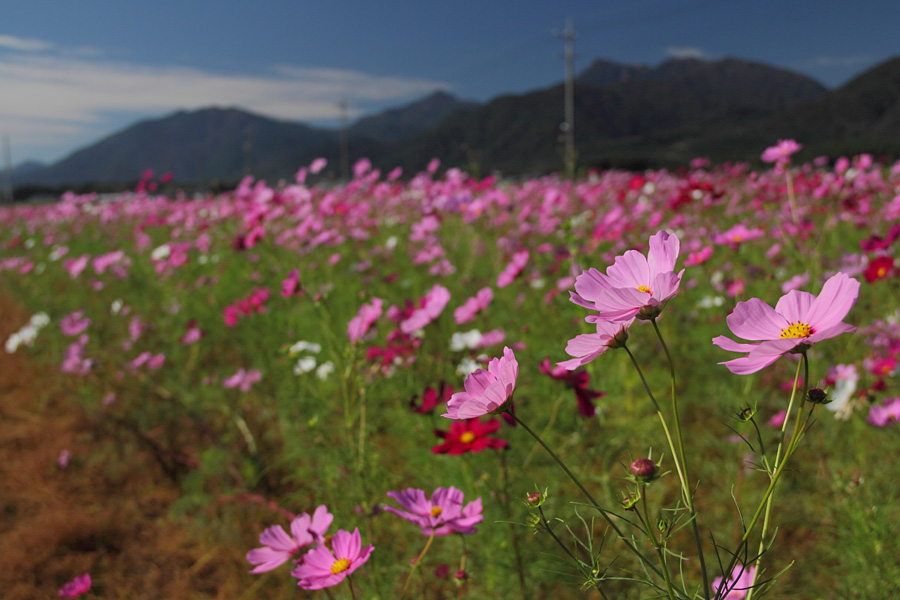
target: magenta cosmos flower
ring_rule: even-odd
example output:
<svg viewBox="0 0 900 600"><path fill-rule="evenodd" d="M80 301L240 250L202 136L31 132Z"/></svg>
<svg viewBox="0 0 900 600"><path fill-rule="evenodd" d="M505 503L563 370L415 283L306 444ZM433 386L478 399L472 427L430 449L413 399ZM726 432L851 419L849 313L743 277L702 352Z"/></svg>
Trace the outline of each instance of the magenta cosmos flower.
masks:
<svg viewBox="0 0 900 600"><path fill-rule="evenodd" d="M464 383L465 391L453 394L447 404L447 413L441 416L453 419L468 419L485 415L494 411L501 407L514 392L518 371L518 363L512 350L505 346L503 358L493 358L489 363L487 370L479 369L468 375Z"/></svg>
<svg viewBox="0 0 900 600"><path fill-rule="evenodd" d="M855 331L855 327L842 322L857 298L860 285L858 281L839 271L826 281L818 297L806 292L794 290L781 297L774 309L760 299L754 298L738 303L726 321L733 334L743 339L760 342L754 344L740 343L724 336L718 336L712 340L715 345L732 352L748 352L746 356L721 363L735 374L751 374L775 362L783 354L803 351L815 343L845 333Z"/></svg>
<svg viewBox="0 0 900 600"><path fill-rule="evenodd" d="M412 488L400 491L390 491L386 494L396 500L406 511L387 505L384 509L403 518L420 527L422 534L440 536L454 533L471 534L477 531L474 526L483 520L481 499L479 498L463 506L464 495L462 491L452 486L447 488L437 488L428 500L423 490Z"/></svg>
<svg viewBox="0 0 900 600"><path fill-rule="evenodd" d="M89 573L85 573L76 577L71 581L66 583L58 592L58 596L65 598L75 598L87 592L91 589L92 581Z"/></svg>
<svg viewBox="0 0 900 600"><path fill-rule="evenodd" d="M281 526L269 527L260 534L259 540L263 547L250 550L245 557L249 563L257 566L249 573L261 573L275 569L289 560L300 550L314 544L322 544L325 539L325 533L333 520L333 516L324 505L319 505L311 516L306 513L301 514L292 521L290 527L291 535L287 534Z"/></svg>
<svg viewBox="0 0 900 600"><path fill-rule="evenodd" d="M310 590L321 589L337 585L356 570L368 560L374 548L371 544L362 549L359 531L357 527L352 533L339 529L331 539L331 548L325 545L317 546L305 554L301 564L292 571L291 575L299 579L298 586L303 589Z"/></svg>
<svg viewBox="0 0 900 600"><path fill-rule="evenodd" d="M648 319L656 317L669 299L677 293L684 270L676 274L674 268L679 252L680 242L676 236L661 230L649 239L649 251L647 257L635 250L630 250L617 257L604 275L594 268L585 271L575 279L575 292L569 292L572 303L597 311L597 315L587 316L588 323L603 320L620 323L636 318Z"/></svg>
<svg viewBox="0 0 900 600"><path fill-rule="evenodd" d="M360 308L357 315L350 320L347 329L347 334L350 341L354 343L364 336L382 314L383 306L383 301L377 297L373 297L372 301L368 304L363 304Z"/></svg>
<svg viewBox="0 0 900 600"><path fill-rule="evenodd" d="M722 600L743 600L746 596L752 584L755 567L746 568L741 565L737 565L732 571L731 577L723 583L723 577L717 577L713 583L713 592L716 598Z"/></svg>

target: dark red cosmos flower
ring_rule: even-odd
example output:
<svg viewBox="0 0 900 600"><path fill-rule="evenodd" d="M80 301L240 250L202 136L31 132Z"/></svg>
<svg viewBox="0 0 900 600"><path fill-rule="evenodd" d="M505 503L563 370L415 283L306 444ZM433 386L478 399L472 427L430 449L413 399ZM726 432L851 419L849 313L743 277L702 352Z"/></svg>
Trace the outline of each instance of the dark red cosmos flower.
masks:
<svg viewBox="0 0 900 600"><path fill-rule="evenodd" d="M416 395L411 398L409 403L412 410L419 414L427 414L434 410L439 404L446 403L455 390L452 386L447 386L445 381L441 381L437 391L429 386L422 395L422 405L416 403L418 396Z"/></svg>
<svg viewBox="0 0 900 600"><path fill-rule="evenodd" d="M445 441L433 447L431 452L435 454L446 453L452 455L458 455L470 452L477 452L490 448L503 448L507 446L506 440L489 436L497 431L501 425L500 421L493 418L483 421L478 417L465 420L454 420L451 424L449 432L434 430L435 435Z"/></svg>
<svg viewBox="0 0 900 600"><path fill-rule="evenodd" d="M893 224L889 229L887 234L884 238L874 235L860 242L860 245L863 251L868 252L873 252L889 248L900 236L900 224Z"/></svg>
<svg viewBox="0 0 900 600"><path fill-rule="evenodd" d="M540 365L540 371L552 378L563 382L575 391L579 412L583 417L588 418L595 416L597 412L592 400L605 396L605 392L588 389L590 377L586 370L582 369L571 371L557 365L552 365L548 356Z"/></svg>
<svg viewBox="0 0 900 600"><path fill-rule="evenodd" d="M894 261L893 257L887 256L881 256L870 260L864 272L865 279L868 283L887 278L892 272L894 268Z"/></svg>

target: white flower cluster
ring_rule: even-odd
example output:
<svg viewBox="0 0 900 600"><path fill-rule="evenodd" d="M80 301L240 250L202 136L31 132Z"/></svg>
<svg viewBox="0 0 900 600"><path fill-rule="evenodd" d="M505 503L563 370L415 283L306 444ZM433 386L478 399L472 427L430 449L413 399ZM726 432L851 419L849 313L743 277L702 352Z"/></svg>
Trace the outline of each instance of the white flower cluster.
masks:
<svg viewBox="0 0 900 600"><path fill-rule="evenodd" d="M457 332L451 335L450 346L451 351L473 350L478 348L483 336L480 331L476 329L473 329L467 332Z"/></svg>
<svg viewBox="0 0 900 600"><path fill-rule="evenodd" d="M27 346L31 346L36 338L38 332L50 322L48 315L42 311L32 316L27 324L18 331L10 335L5 344L6 351L11 354L16 352L19 346L23 344Z"/></svg>
<svg viewBox="0 0 900 600"><path fill-rule="evenodd" d="M334 370L333 362L327 361L318 365L316 358L310 354L299 358L296 363L293 369L293 373L298 376L315 370L317 377L321 380L326 380ZM297 356L302 353L307 352L313 354L318 354L321 350L320 344L301 340L295 343L288 348L288 353L292 358Z"/></svg>

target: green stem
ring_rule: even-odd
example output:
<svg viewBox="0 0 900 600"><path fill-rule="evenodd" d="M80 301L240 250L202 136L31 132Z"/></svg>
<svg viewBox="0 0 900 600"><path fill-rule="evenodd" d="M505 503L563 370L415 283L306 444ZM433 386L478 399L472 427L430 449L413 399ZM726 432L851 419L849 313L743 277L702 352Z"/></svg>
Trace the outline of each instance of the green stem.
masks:
<svg viewBox="0 0 900 600"><path fill-rule="evenodd" d="M676 597L668 567L667 562L660 543L653 532L653 527L649 520L649 513L647 507L646 494L636 487L636 493L640 494L640 499L644 514L638 513L639 517L644 524L645 530L648 540L653 546L663 569L664 578L668 595L670 599L674 600Z"/></svg>
<svg viewBox="0 0 900 600"><path fill-rule="evenodd" d="M787 447L783 461L779 462L783 443L783 438L792 409L799 383L800 365L799 363L789 405L786 413L785 420L782 424L782 439L779 444L774 465L774 471L770 476L770 482L752 518L747 526L739 544L722 576L727 580L737 562L739 556L748 545L750 536L764 510L768 511L775 488L797 446L801 432L800 422L805 399L801 399L801 406L797 416L793 433ZM803 362L807 367L806 373L808 376L808 366L805 352L802 353ZM760 547L763 548L765 536L762 534ZM759 563L759 557L757 557L757 566ZM806 385L806 378L803 383Z"/></svg>
<svg viewBox="0 0 900 600"><path fill-rule="evenodd" d="M428 551L434 539L434 528L423 549L416 558L406 580L400 596L401 600L405 597L406 592L411 582L413 576L419 565Z"/></svg>
<svg viewBox="0 0 900 600"><path fill-rule="evenodd" d="M802 430L801 423L805 402L809 387L809 370L808 361L805 351L801 355L801 361L798 365L792 392L791 400L792 404L800 382L800 373L801 363L804 369L803 386L804 390L800 400L800 404L795 421L794 429L786 451L784 461L786 462L796 447ZM753 589L759 570L765 545L765 539L770 519L771 511L774 501L774 494L770 494L766 501L759 547L751 580L746 600L751 600L753 595ZM782 442L791 407L789 403L789 408L782 426ZM775 466L776 470L779 465L779 456L782 448L780 442L776 455Z"/></svg>
<svg viewBox="0 0 900 600"><path fill-rule="evenodd" d="M630 550L650 569L659 576L663 577L663 573L653 565L647 557L629 541L625 537L621 530L612 519L609 512L602 508L582 484L578 478L574 475L560 458L537 434L512 412L504 411L511 417L529 433L545 450L563 470L581 491L591 504L601 515L608 524Z"/></svg>
<svg viewBox="0 0 900 600"><path fill-rule="evenodd" d="M560 547L570 558L579 570L581 570L586 579L590 577L595 587L605 600L606 596L601 586L600 581L594 578L593 573L587 573L584 568L583 561L579 560L554 532L541 507L538 507L539 514L543 528L547 531ZM593 564L593 555L591 558Z"/></svg>
<svg viewBox="0 0 900 600"><path fill-rule="evenodd" d="M680 482L682 493L690 512L693 529L698 548L698 553L700 557L704 583L704 589L708 588L708 584L705 569L705 564L699 538L699 532L696 525L696 515L694 511L690 492L683 472L681 463L665 418L636 359L628 347L623 345L634 366L655 409L664 432L675 463L676 471Z"/></svg>
<svg viewBox="0 0 900 600"><path fill-rule="evenodd" d="M519 583L522 599L527 600L528 597L523 564L515 525L512 521L512 511L510 505L508 472L505 451L504 449L499 449L503 490L502 498L505 515L510 525L514 554L516 562Z"/></svg>
<svg viewBox="0 0 900 600"><path fill-rule="evenodd" d="M693 501L693 495L689 486L690 479L688 473L678 407L675 369L671 354L658 326L655 318L651 322L667 357L671 379L672 411L678 448L676 467L680 459L681 469L678 473L684 477L681 479L683 496L688 507L691 519L691 523L701 569L704 597L708 599L709 580L697 521L697 515Z"/></svg>

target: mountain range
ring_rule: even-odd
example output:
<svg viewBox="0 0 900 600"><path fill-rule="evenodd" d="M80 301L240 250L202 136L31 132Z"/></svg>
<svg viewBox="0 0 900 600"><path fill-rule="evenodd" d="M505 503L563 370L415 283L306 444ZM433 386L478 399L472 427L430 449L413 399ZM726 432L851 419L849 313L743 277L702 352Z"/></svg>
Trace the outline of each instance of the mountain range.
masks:
<svg viewBox="0 0 900 600"><path fill-rule="evenodd" d="M779 139L794 138L804 144L804 158L870 152L892 158L900 156L900 58L891 58L832 91L806 76L755 62L730 58L721 60L673 59L652 67L597 60L578 75L575 84L575 143L579 168L618 167L635 169L682 166L699 155L715 161L757 161L762 150ZM247 173L266 180L291 179L299 167L321 156L329 160L330 177L340 177L342 135L339 131L269 118L236 108L211 107L193 111L181 111L156 119L144 120L88 146L51 165L24 163L12 172L16 186L132 185L145 169L172 173L175 183L202 186L232 185ZM460 166L477 174L534 175L561 170L564 85L558 85L524 94L500 96L482 104L460 100L441 90L413 103L359 119L347 128L346 139L351 161L365 156L380 168L400 166L408 173L419 171L435 156L447 167Z"/></svg>

